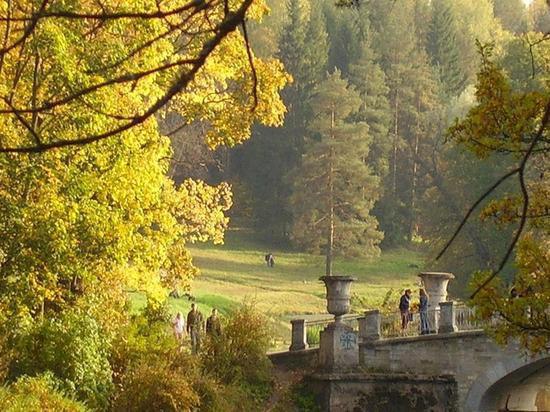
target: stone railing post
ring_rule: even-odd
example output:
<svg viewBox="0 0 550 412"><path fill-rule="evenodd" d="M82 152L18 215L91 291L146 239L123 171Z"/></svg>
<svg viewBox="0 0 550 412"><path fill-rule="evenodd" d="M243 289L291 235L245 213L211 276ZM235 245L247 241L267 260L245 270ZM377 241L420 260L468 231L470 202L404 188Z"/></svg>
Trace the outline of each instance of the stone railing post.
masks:
<svg viewBox="0 0 550 412"><path fill-rule="evenodd" d="M359 319L359 336L362 341L370 341L379 340L381 336L381 316L379 310L371 310L365 312L365 316Z"/></svg>
<svg viewBox="0 0 550 412"><path fill-rule="evenodd" d="M303 319L295 319L291 320L292 328L292 336L291 345L289 349L290 351L294 351L303 350L308 348L306 330L306 321Z"/></svg>
<svg viewBox="0 0 550 412"><path fill-rule="evenodd" d="M456 324L456 315L454 303L452 300L447 302L439 302L440 310L440 315L439 320L438 333L450 333L458 331Z"/></svg>

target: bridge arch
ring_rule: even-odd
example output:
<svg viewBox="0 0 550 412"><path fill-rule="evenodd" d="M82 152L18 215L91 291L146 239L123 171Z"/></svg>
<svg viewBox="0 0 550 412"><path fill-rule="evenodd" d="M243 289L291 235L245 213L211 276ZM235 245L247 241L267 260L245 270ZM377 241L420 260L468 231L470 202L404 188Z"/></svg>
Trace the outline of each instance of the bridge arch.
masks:
<svg viewBox="0 0 550 412"><path fill-rule="evenodd" d="M527 359L518 353L500 359L480 374L470 387L464 406L464 411L473 412L522 411L550 411L550 356L544 356L533 359Z"/></svg>

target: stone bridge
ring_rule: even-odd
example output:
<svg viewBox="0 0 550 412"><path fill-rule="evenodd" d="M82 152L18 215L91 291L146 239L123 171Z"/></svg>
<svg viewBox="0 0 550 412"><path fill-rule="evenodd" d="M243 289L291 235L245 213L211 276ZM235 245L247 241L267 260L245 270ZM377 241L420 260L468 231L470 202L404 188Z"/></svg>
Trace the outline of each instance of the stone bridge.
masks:
<svg viewBox="0 0 550 412"><path fill-rule="evenodd" d="M335 323L329 324L321 334L321 348L309 348L306 341L308 322L302 319L292 320L292 344L289 351L270 355L274 364L283 367L308 369L307 382L324 411L386 411L455 411L474 412L497 411L550 411L550 356L527 357L514 343L504 347L495 344L473 319L470 309L458 305L454 302L440 301L438 309L432 307L432 319L437 327L430 334L413 336L396 336L392 327L396 322L376 310L367 312L361 316L346 316L341 321L347 324L339 333ZM414 326L407 332L414 335Z"/></svg>

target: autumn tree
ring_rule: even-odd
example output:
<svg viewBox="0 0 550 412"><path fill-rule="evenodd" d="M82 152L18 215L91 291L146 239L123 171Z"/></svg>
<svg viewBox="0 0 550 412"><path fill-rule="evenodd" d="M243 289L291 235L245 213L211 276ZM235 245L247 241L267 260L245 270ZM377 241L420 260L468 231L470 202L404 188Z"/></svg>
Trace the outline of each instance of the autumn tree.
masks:
<svg viewBox="0 0 550 412"><path fill-rule="evenodd" d="M383 236L377 229L377 220L369 213L377 197L379 180L372 172L366 161L372 141L368 133L367 123L350 120L350 116L358 110L361 104L360 96L341 75L337 70L316 87L311 103L314 116L309 126L311 136L307 142L307 147L300 167L297 171L292 202L294 217L292 237L297 244L309 250L322 250L326 257L326 275L332 275L332 264L334 255L375 255L379 253L378 245Z"/></svg>
<svg viewBox="0 0 550 412"><path fill-rule="evenodd" d="M34 2L23 0L2 5L0 27L4 38L0 56L0 120L1 126L0 155L0 299L2 325L27 325L38 316L54 316L69 306L84 305L107 326L124 302L123 288L133 288L146 292L155 302L165 298L167 288L186 287L196 272L185 243L210 240L221 243L228 220L225 213L232 204L229 185L210 186L199 180L185 180L178 188L166 175L172 155L169 139L159 132L158 120L168 111L178 111L183 123L180 128L197 120L207 125L204 136L208 146L234 145L248 138L252 123L281 124L284 107L278 93L288 79L277 59L256 59L248 46L245 18L258 18L266 11L262 1L247 1L227 3L177 1L161 6L155 2Z"/></svg>
<svg viewBox="0 0 550 412"><path fill-rule="evenodd" d="M550 114L550 96L547 88L539 89L516 90L512 88L507 74L495 63L491 46L480 46L482 64L476 87L477 103L463 120L456 123L449 131L450 138L472 151L478 158L483 159L496 152L507 154L514 163L475 201L442 254L450 246L470 216L482 205L481 217L500 225L512 225L514 231L504 252L491 268L478 272L472 280L472 298L482 318L498 317L501 321L497 327L490 330L498 341L503 343L518 337L526 350L537 353L550 350L550 329L548 310L550 303L549 237L548 212L550 206L548 192L548 166L545 158L548 153ZM514 255L516 250L515 264L518 268L511 285L507 285L500 276L506 264ZM515 180L515 189L484 203L498 188ZM540 46L545 48L546 56L549 50L543 41ZM547 82L547 72L542 79ZM515 293L511 295L511 288L515 288Z"/></svg>

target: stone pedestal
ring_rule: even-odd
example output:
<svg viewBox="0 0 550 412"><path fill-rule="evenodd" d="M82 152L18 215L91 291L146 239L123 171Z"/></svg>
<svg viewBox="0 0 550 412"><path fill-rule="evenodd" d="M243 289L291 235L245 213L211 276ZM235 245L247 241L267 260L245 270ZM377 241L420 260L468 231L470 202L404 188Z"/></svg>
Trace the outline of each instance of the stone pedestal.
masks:
<svg viewBox="0 0 550 412"><path fill-rule="evenodd" d="M365 316L359 319L359 336L362 341L372 341L379 340L381 336L381 318L379 310L371 310L365 312Z"/></svg>
<svg viewBox="0 0 550 412"><path fill-rule="evenodd" d="M321 332L320 337L319 362L319 368L325 371L337 371L349 369L357 367L359 363L358 334L351 327L346 325L341 322L335 322L330 324Z"/></svg>
<svg viewBox="0 0 550 412"><path fill-rule="evenodd" d="M289 350L292 351L304 350L308 348L307 340L306 327L306 321L303 319L297 319L291 320L292 328L291 345Z"/></svg>
<svg viewBox="0 0 550 412"><path fill-rule="evenodd" d="M448 302L440 302L440 316L438 329L438 333L450 333L458 331L456 324L455 310L453 300Z"/></svg>
<svg viewBox="0 0 550 412"><path fill-rule="evenodd" d="M450 280L454 279L454 275L452 273L442 272L421 272L419 276L421 278L423 286L429 298L428 303L428 317L430 325L430 331L433 333L437 332L439 328L439 303L447 301L447 287Z"/></svg>

